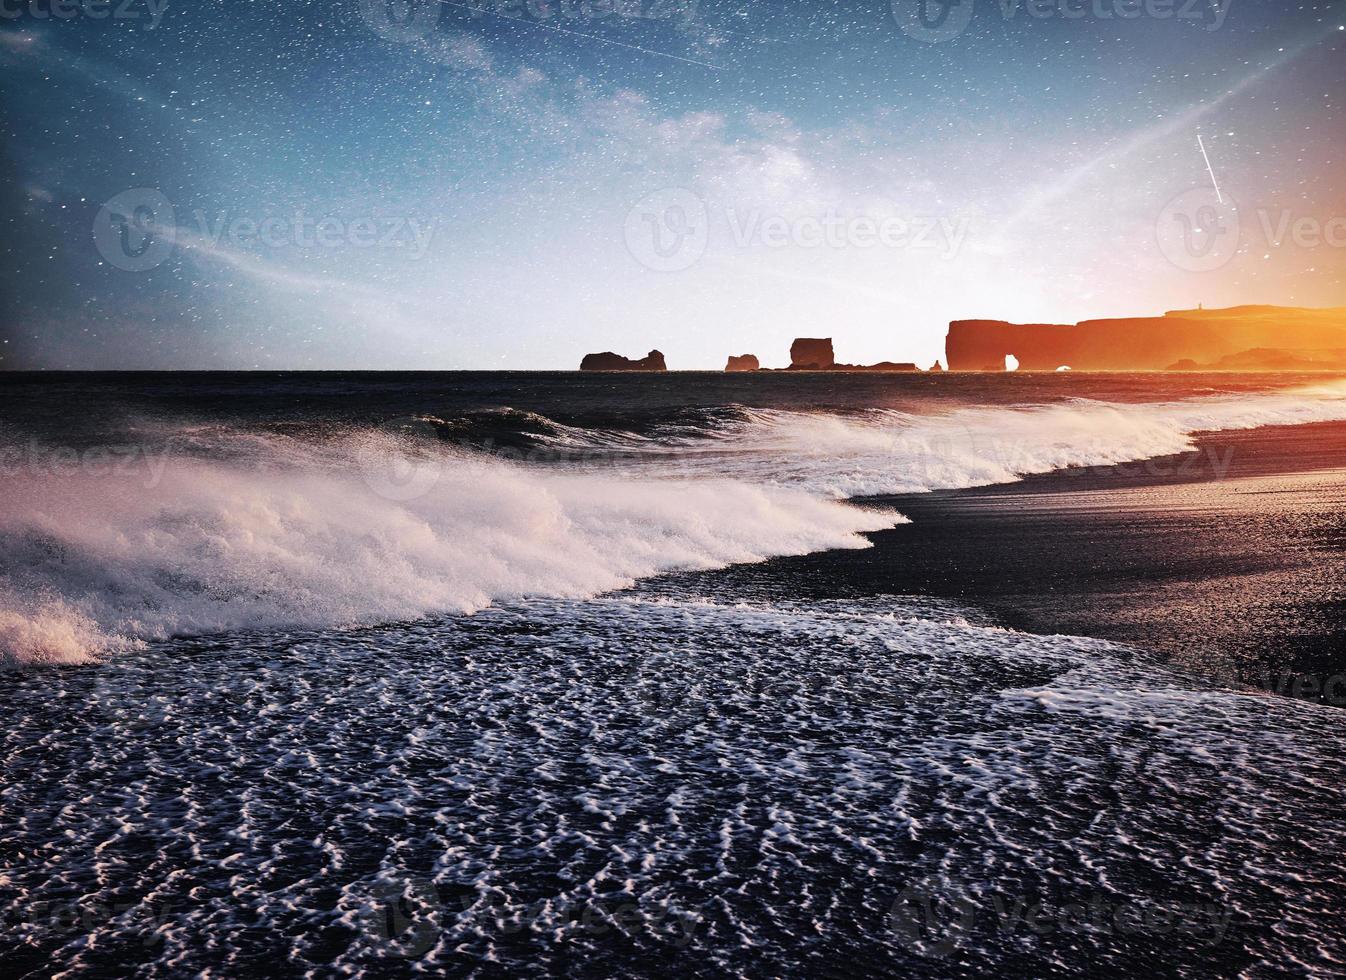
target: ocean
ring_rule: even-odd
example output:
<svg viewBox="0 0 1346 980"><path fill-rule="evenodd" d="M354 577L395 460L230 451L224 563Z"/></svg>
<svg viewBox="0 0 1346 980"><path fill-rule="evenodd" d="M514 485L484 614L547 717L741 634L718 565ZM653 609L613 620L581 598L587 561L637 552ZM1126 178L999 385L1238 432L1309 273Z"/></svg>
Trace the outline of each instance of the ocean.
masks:
<svg viewBox="0 0 1346 980"><path fill-rule="evenodd" d="M808 976L1325 975L1346 971L1338 927L1346 901L1342 715L1332 707L1201 681L1159 651L1098 638L1011 629L987 607L913 589L894 567L908 519L894 499L1185 453L1197 433L1346 420L1346 381L1310 375L362 374L13 374L0 389L0 697L8 707L0 808L0 954L11 976L349 975ZM863 587L820 596L810 579L858 553L868 561Z"/></svg>

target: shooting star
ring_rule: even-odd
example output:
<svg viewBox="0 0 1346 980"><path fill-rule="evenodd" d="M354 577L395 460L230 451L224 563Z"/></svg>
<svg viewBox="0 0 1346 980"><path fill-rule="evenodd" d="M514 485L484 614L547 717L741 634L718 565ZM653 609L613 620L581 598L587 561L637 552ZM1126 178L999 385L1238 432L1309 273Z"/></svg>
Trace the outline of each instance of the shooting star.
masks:
<svg viewBox="0 0 1346 980"><path fill-rule="evenodd" d="M1198 133L1198 142L1215 190L1217 195L1217 200L1221 205L1223 202L1222 195L1217 181L1213 172L1201 135Z"/></svg>

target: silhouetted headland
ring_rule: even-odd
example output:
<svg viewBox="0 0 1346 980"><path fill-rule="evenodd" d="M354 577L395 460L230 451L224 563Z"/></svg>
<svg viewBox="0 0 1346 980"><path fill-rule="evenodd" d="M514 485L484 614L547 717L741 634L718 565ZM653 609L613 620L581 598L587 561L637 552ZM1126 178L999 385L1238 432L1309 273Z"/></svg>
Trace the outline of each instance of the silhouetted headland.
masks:
<svg viewBox="0 0 1346 980"><path fill-rule="evenodd" d="M1052 371L1062 368L1097 371L1198 370L1332 370L1346 362L1346 309L1305 309L1269 306L1246 306L1224 309L1171 311L1160 317L1088 320L1075 324L1018 324L995 320L959 320L951 323L946 340L946 355L950 371L1003 371L1007 356L1015 357L1021 370Z"/></svg>
<svg viewBox="0 0 1346 980"><path fill-rule="evenodd" d="M1346 349L1318 350L1289 350L1265 348L1257 348L1222 357L1217 361L1201 364L1187 358L1168 367L1169 371L1212 371L1257 372L1296 371L1346 371Z"/></svg>

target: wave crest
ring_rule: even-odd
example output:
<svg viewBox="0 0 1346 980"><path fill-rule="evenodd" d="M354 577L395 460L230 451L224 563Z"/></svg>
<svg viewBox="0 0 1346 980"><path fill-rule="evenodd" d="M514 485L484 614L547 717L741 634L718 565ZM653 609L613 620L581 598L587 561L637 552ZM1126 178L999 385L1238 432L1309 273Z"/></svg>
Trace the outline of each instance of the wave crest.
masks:
<svg viewBox="0 0 1346 980"><path fill-rule="evenodd" d="M12 478L0 530L0 647L11 660L72 662L144 640L237 629L392 622L442 612L471 612L502 600L539 596L584 598L663 572L710 568L826 549L868 547L862 532L891 527L902 518L792 491L718 479L699 481L618 480L605 475L546 471L471 453L413 444L384 432L365 432L334 444L310 445L246 435L255 452L247 462L223 451L217 459L174 455L135 475L35 467Z"/></svg>
<svg viewBox="0 0 1346 980"><path fill-rule="evenodd" d="M1189 451L1194 432L1346 419L1346 383L1286 391L1139 404L1078 401L1008 407L969 406L930 416L877 409L840 414L726 407L683 412L644 433L565 425L528 412L504 411L448 421L424 415L363 432L173 424L140 430L152 440L120 458L103 447L97 465L31 447L5 458L7 500L0 516L0 654L11 660L71 662L159 637L230 630L388 622L445 612L471 612L500 601L534 597L587 598L669 571L703 569L836 548L867 547L863 533L892 527L904 518L835 499L1001 483L1066 467L1108 465ZM548 453L519 453L512 432Z"/></svg>
<svg viewBox="0 0 1346 980"><path fill-rule="evenodd" d="M1108 466L1191 451L1196 432L1346 420L1346 383L1332 383L1288 391L1133 404L1074 399L1057 403L1006 407L969 406L926 416L880 408L844 414L749 408L705 426L695 436L625 445L623 454L605 455L605 443L593 442L589 465L618 466L627 475L708 475L805 490L820 495L844 498L912 493L1013 482L1025 476L1072 467Z"/></svg>

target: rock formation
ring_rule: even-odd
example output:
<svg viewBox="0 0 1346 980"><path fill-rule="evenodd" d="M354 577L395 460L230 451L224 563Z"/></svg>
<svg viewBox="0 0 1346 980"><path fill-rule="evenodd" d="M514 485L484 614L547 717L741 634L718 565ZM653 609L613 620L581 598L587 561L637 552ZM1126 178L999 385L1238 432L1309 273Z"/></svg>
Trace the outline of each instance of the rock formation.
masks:
<svg viewBox="0 0 1346 980"><path fill-rule="evenodd" d="M760 370L760 363L757 357L751 354L736 356L729 356L725 371L728 372L747 372Z"/></svg>
<svg viewBox="0 0 1346 980"><path fill-rule="evenodd" d="M1161 317L1089 320L1074 324L1013 324L1002 321L966 320L951 322L945 344L949 370L1002 370L1006 355L1016 356L1023 371L1053 371L1064 365L1077 370L1111 371L1162 370L1183 360L1206 364L1254 348L1271 348L1290 353L1338 348L1346 344L1346 309L1303 309L1266 306L1248 306L1217 310L1170 311Z"/></svg>
<svg viewBox="0 0 1346 980"><path fill-rule="evenodd" d="M1199 363L1189 358L1181 360L1167 367L1169 371L1259 372L1296 371L1337 371L1346 370L1346 349L1322 350L1292 350L1256 348L1221 357L1212 363Z"/></svg>
<svg viewBox="0 0 1346 980"><path fill-rule="evenodd" d="M790 350L791 361L790 368L796 370L827 370L835 367L835 362L831 338L814 339L808 338L798 338L793 343Z"/></svg>
<svg viewBox="0 0 1346 980"><path fill-rule="evenodd" d="M944 369L940 360L936 360L929 370L930 373L942 373Z"/></svg>
<svg viewBox="0 0 1346 980"><path fill-rule="evenodd" d="M872 365L841 364L836 362L831 338L798 338L793 343L790 350L791 364L787 370L876 372L915 372L919 370L914 363L885 361Z"/></svg>
<svg viewBox="0 0 1346 980"><path fill-rule="evenodd" d="M910 362L898 362L884 361L871 365L835 365L836 370L897 373L911 373L919 371L917 364Z"/></svg>
<svg viewBox="0 0 1346 980"><path fill-rule="evenodd" d="M589 354L584 357L580 367L580 371L628 371L663 372L667 371L663 353L653 349L645 358L633 360L611 352Z"/></svg>

